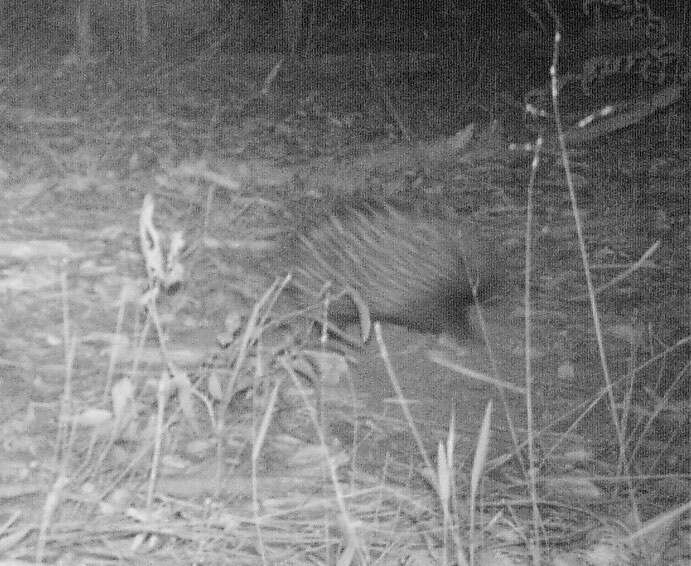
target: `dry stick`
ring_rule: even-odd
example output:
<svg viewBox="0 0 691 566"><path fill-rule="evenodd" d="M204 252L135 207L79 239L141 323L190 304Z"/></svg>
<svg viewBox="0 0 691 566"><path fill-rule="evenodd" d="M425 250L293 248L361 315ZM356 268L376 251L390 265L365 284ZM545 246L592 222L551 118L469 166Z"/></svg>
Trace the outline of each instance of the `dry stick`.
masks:
<svg viewBox="0 0 691 566"><path fill-rule="evenodd" d="M72 378L74 354L73 349L77 344L72 344L67 276L63 265L60 271L62 317L62 334L64 352L65 374L63 392L61 397L57 433L55 443L56 448L54 465L56 470L64 471L66 442L68 442L68 423L70 411L69 407L72 396Z"/></svg>
<svg viewBox="0 0 691 566"><path fill-rule="evenodd" d="M590 301L591 313L597 340L599 355L606 385L612 422L616 432L619 448L619 467L624 469L625 474L630 477L629 467L626 461L624 433L620 424L617 411L612 382L605 352L602 332L591 273L589 260L585 244L583 227L575 192L573 179L558 102L558 79L557 75L559 46L561 39L561 34L557 28L554 40L554 48L552 64L550 68L553 112L558 135L560 152L575 224L577 232L578 242ZM638 524L641 522L637 505L633 496L633 487L629 479L629 496Z"/></svg>
<svg viewBox="0 0 691 566"><path fill-rule="evenodd" d="M76 437L76 426L73 416L73 376L78 340L71 335L70 327L69 302L66 277L64 271L61 275L63 310L63 316L65 320L63 324L63 334L66 341L65 354L65 378L64 391L60 401L60 407L58 437L56 444L57 450L56 455L59 459L58 475L66 478L70 464L70 456ZM69 429L69 433L65 439L65 434Z"/></svg>
<svg viewBox="0 0 691 566"><path fill-rule="evenodd" d="M169 395L172 380L169 373L163 372L158 381L157 388L157 409L155 425L156 425L153 450L151 464L146 500L146 508L149 512L152 507L162 454L162 437L167 429L164 425L164 420L166 404Z"/></svg>
<svg viewBox="0 0 691 566"><path fill-rule="evenodd" d="M285 57L281 57L272 68L268 74L265 79L261 90L260 95L265 97L269 95L269 92L272 85L284 63Z"/></svg>
<svg viewBox="0 0 691 566"><path fill-rule="evenodd" d="M681 98L683 90L680 85L673 85L649 97L639 99L620 107L606 107L598 113L605 118L594 123L588 121L591 116L598 118L595 113L580 122L577 127L564 133L566 143L570 145L579 145L640 122L652 114L675 103Z"/></svg>
<svg viewBox="0 0 691 566"><path fill-rule="evenodd" d="M524 338L525 350L524 354L525 368L525 393L527 428L528 470L528 477L533 518L533 540L534 556L539 565L539 534L541 530L542 521L537 497L536 460L534 443L533 398L532 349L531 318L532 314L531 301L532 248L533 244L532 238L534 218L534 190L542 145L542 138L538 137L531 166L531 171L527 191L525 242L524 296Z"/></svg>
<svg viewBox="0 0 691 566"><path fill-rule="evenodd" d="M526 388L501 380L496 377L498 370L491 376L485 374L466 367L460 364L454 363L443 356L439 352L429 351L427 358L439 365L450 369L462 376L484 383L491 385L501 392L507 390L517 394L526 395ZM519 451L521 446L516 436L515 443L515 448ZM508 400L504 397L506 409L508 412ZM507 419L512 418L508 414ZM508 424L511 425L511 419Z"/></svg>

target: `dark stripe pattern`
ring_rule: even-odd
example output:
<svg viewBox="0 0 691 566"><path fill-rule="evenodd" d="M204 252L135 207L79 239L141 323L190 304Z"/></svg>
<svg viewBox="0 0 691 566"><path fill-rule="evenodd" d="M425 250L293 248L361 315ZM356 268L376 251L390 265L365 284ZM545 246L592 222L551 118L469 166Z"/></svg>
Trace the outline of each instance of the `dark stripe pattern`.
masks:
<svg viewBox="0 0 691 566"><path fill-rule="evenodd" d="M476 237L470 225L405 210L386 204L349 204L313 223L287 244L284 258L293 274L292 293L303 307L318 303L327 284L331 295L350 288L355 290L368 306L372 320L387 321L420 331L437 333L446 330L458 336L467 335L469 329L466 310L473 301L473 286L477 289L477 298L482 299L491 294L498 277L497 264L493 248ZM330 304L329 315L337 325L358 319L358 311L352 299L345 295Z"/></svg>

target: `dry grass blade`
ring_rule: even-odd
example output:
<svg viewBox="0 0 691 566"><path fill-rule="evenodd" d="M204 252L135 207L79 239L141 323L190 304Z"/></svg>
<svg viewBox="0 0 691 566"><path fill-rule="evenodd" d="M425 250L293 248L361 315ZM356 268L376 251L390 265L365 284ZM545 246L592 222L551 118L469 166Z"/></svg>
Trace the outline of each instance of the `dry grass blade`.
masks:
<svg viewBox="0 0 691 566"><path fill-rule="evenodd" d="M378 322L374 326L376 340L391 383L394 389L402 411L411 432L412 433L425 466L425 472L428 478L432 476L434 468L425 448L421 437L408 406L408 400L404 397L403 392L397 379L382 335L381 326ZM438 489L437 485L434 489Z"/></svg>
<svg viewBox="0 0 691 566"><path fill-rule="evenodd" d="M328 467L332 486L337 500L340 512L340 522L343 527L346 538L346 548L339 560L345 565L351 564L353 559L357 556L357 563L367 563L365 548L357 531L357 524L351 517L346 505L346 500L338 480L337 471L332 458L329 453L328 444L315 407L310 402L307 394L298 377L290 366L283 361L283 366L290 376L303 401L304 405L308 412L311 421L318 436L323 458Z"/></svg>
<svg viewBox="0 0 691 566"><path fill-rule="evenodd" d="M453 370L464 376L477 381L489 384L498 388L510 391L522 395L526 395L526 388L504 381L494 378L490 376L455 363L444 357L441 353L433 351L429 351L428 356L430 360L442 366Z"/></svg>

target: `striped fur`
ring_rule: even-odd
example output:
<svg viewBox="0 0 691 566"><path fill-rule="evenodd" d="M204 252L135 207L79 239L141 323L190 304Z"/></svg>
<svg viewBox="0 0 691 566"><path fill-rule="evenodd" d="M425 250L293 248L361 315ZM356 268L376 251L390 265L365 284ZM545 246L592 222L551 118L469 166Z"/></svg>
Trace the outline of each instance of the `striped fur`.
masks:
<svg viewBox="0 0 691 566"><path fill-rule="evenodd" d="M493 248L479 239L470 225L459 226L456 222L408 211L389 205L346 205L307 227L288 243L284 252L293 274L292 293L303 307L317 303L325 286L334 294L348 288L354 289L368 306L372 320L391 322L424 332L447 331L461 337L468 334L467 306L473 303L473 286L479 299L487 298L499 281L498 266ZM358 311L352 299L346 295L330 304L329 315L337 325L358 319Z"/></svg>

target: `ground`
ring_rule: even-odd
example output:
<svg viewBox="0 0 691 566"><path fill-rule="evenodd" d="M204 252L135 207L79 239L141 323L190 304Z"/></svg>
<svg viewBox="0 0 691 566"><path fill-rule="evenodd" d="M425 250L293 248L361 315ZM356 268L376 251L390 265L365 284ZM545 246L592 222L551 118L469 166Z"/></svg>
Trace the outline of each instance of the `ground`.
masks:
<svg viewBox="0 0 691 566"><path fill-rule="evenodd" d="M218 62L200 70L198 63L72 66L56 60L18 66L2 87L0 284L3 300L0 352L1 472L0 557L65 563L154 562L235 563L329 563L352 552L363 563L432 563L468 536L468 504L474 500L485 541L476 550L478 563L497 564L500 551L524 564L535 535L550 558L601 564L597 552L616 552L624 564L640 555L673 556L684 525L676 521L688 503L689 208L688 181L689 117L677 107L578 149L571 156L590 267L596 286L605 284L659 244L634 273L596 296L611 393L607 387L559 153L543 153L534 186L530 182L530 155L509 151L503 131L480 114L474 134L458 148L449 146L449 132L429 131L417 141L402 142L383 107L345 78L306 79L298 69L287 69L270 96L255 96L253 79ZM278 275L277 243L290 231L304 196L328 203L336 195L363 193L440 201L496 238L507 254L508 283L505 293L471 312L473 335L463 342L384 324L382 345L373 337L364 346L323 345L299 324L278 325L266 305L254 319L251 309ZM184 271L178 283L149 300L140 226L145 195L152 195L154 228L164 239L179 229L188 244L178 260ZM526 205L528 190L533 191L530 380L527 384L524 303ZM539 480L531 487L527 470L531 463ZM645 539L643 525L655 532L657 543ZM451 507L453 528L442 522ZM410 419L401 408L409 400Z"/></svg>

